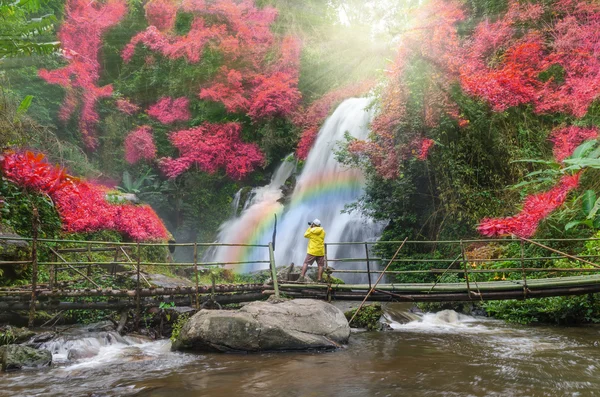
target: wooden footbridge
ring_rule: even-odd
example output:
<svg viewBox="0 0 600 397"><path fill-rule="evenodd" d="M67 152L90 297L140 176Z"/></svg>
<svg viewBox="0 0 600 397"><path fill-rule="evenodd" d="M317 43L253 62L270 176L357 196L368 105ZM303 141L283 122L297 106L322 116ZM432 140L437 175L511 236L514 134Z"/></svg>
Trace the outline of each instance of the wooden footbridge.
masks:
<svg viewBox="0 0 600 397"><path fill-rule="evenodd" d="M363 257L345 258L330 253L326 258L326 283L299 283L285 270L285 266L276 267L273 244L259 245L206 243L171 244L35 239L0 235L0 244L5 260L11 246L26 245L27 257L0 261L0 268L6 276L11 272L27 271L31 274L31 284L18 287L0 287L0 311L29 310L31 323L36 310L116 309L135 308L139 319L141 308L159 306L161 302L172 302L176 305L200 308L212 304L235 303L263 299L269 295L337 300L364 300L423 302L446 301L472 301L518 299L584 294L600 292L600 265L595 263L600 255L570 255L567 250L582 251L585 244L600 246L600 239L559 239L541 240L515 239L491 239L444 241L406 241L326 243L326 252L345 252L339 246L352 246L354 252L362 249ZM267 283L217 284L214 277L203 284L200 279L206 280L211 269L223 267L232 268L250 264L270 269L270 279ZM265 251L265 261L203 262L199 259L205 250L213 246L252 247ZM184 285L157 286L146 278L147 274L161 269L176 270L186 274L192 281ZM191 262L174 262L166 249L189 250ZM402 247L411 246L410 252L422 252L419 256L400 255ZM339 284L330 276L363 282ZM398 247L390 260L377 252L393 252ZM129 288L114 288L116 278Z"/></svg>

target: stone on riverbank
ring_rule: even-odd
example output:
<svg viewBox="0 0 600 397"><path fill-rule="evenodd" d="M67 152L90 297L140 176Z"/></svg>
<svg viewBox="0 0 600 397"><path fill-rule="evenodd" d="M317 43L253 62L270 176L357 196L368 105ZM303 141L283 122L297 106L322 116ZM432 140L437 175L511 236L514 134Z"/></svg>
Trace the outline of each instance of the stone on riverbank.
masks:
<svg viewBox="0 0 600 397"><path fill-rule="evenodd" d="M172 346L172 350L191 350L207 352L248 352L284 350L333 349L348 341L350 328L343 312L332 305L323 301L308 299L298 299L279 302L253 302L235 311L215 311L203 310L194 315L182 328L177 339Z"/></svg>
<svg viewBox="0 0 600 397"><path fill-rule="evenodd" d="M0 361L3 372L4 371L16 370L26 368L38 368L48 366L52 363L52 355L49 350L42 349L38 350L33 348L21 345L8 345L0 347Z"/></svg>

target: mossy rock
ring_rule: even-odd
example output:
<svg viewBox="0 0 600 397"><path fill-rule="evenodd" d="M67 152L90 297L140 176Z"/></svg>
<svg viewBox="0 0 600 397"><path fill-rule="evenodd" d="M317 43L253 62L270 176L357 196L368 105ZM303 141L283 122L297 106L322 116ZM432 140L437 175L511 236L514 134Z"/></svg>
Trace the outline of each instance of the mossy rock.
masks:
<svg viewBox="0 0 600 397"><path fill-rule="evenodd" d="M382 306L378 303L374 304L366 305L362 307L358 314L350 324L350 327L355 328L365 328L369 330L379 330L379 320L383 313ZM353 309L344 313L349 322L350 321L358 309Z"/></svg>
<svg viewBox="0 0 600 397"><path fill-rule="evenodd" d="M0 347L0 362L3 371L19 370L25 368L39 368L51 365L52 361L52 355L50 351L42 349L38 350L30 347L19 345L8 345Z"/></svg>
<svg viewBox="0 0 600 397"><path fill-rule="evenodd" d="M0 328L0 345L15 344L22 343L27 341L35 335L35 332L31 331L26 328L20 328L8 326Z"/></svg>

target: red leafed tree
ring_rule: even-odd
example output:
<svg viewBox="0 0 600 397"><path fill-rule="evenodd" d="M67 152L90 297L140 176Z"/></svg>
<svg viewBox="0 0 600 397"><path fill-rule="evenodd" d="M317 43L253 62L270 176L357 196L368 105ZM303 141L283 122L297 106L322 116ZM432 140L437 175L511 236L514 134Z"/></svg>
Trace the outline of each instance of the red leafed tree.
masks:
<svg viewBox="0 0 600 397"><path fill-rule="evenodd" d="M164 124L169 124L178 121L188 121L191 117L189 110L189 100L184 97L174 99L170 97L163 97L155 104L149 107L147 113Z"/></svg>
<svg viewBox="0 0 600 397"><path fill-rule="evenodd" d="M532 104L538 113L565 112L583 118L593 100L600 96L600 59L597 46L600 41L600 4L596 2L568 0L562 0L550 5L511 3L508 12L495 22L483 21L477 26L472 39L465 44L463 51L464 62L460 67L460 83L466 92L486 100L495 111L502 111L509 107L524 104ZM550 24L537 22L545 11L556 16Z"/></svg>
<svg viewBox="0 0 600 397"><path fill-rule="evenodd" d="M179 149L180 157L176 159L163 158L160 163L161 169L170 178L175 178L193 165L197 165L202 170L213 174L220 168L224 168L227 175L235 179L241 179L256 168L264 163L264 157L257 145L240 141L241 126L237 123L231 122L224 124L218 124L206 123L198 127L171 133L170 139L173 145Z"/></svg>
<svg viewBox="0 0 600 397"><path fill-rule="evenodd" d="M141 160L151 160L155 158L157 150L153 140L151 127L147 126L141 126L129 134L126 138L124 143L125 149L125 156L127 163L134 164Z"/></svg>
<svg viewBox="0 0 600 397"><path fill-rule="evenodd" d="M95 109L96 101L100 98L110 96L112 92L112 86L97 87L97 83L99 78L100 66L98 59L98 53L101 46L102 34L109 28L119 22L126 12L126 2L122 0L108 0L105 4L96 1L76 0L68 0L65 9L66 18L58 34L63 54L69 64L62 68L50 71L43 69L39 69L39 75L49 83L61 85L66 91L66 96L59 115L62 120L68 120L78 105L81 104L81 113L79 117L79 126L85 143L88 148L93 149L97 147L97 139L95 135L95 126L99 117Z"/></svg>
<svg viewBox="0 0 600 397"><path fill-rule="evenodd" d="M64 230L68 232L92 232L102 230L115 230L137 241L156 240L167 240L169 236L167 231L162 222L151 208L146 205L139 206L131 204L125 204L117 205L107 202L106 197L108 188L80 180L67 174L65 170L58 166L53 166L46 161L43 154L28 152L6 152L0 160L0 168L4 176L20 186L49 195L52 199L62 220Z"/></svg>
<svg viewBox="0 0 600 397"><path fill-rule="evenodd" d="M146 5L146 17L151 26L144 31L137 34L123 50L122 57L127 63L131 59L138 44L143 44L148 48L172 59L184 58L193 63L199 62L205 48L221 51L224 62L214 79L200 88L199 98L223 103L228 112L246 112L254 120L279 116L288 116L297 108L301 97L297 87L300 49L300 41L288 36L277 44L269 28L277 16L275 9L268 7L260 9L255 6L253 1L241 1L225 0L219 1L187 0L180 2L165 0L154 0ZM173 22L178 10L192 14L194 18L189 32L183 36L175 35ZM272 60L266 60L269 52L279 54Z"/></svg>

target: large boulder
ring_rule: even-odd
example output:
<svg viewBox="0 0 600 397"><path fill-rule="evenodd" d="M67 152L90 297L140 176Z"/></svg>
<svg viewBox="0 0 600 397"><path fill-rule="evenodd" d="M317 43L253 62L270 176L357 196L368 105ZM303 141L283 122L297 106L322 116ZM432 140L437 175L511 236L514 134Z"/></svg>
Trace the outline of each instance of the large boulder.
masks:
<svg viewBox="0 0 600 397"><path fill-rule="evenodd" d="M203 310L197 313L183 326L177 339L172 346L172 350L192 350L206 352L248 352L282 350L333 349L347 342L350 334L350 328L343 312L332 305L323 301L308 299L299 299L276 302L253 302L235 311L213 311Z"/></svg>
<svg viewBox="0 0 600 397"><path fill-rule="evenodd" d="M0 347L0 361L3 372L4 371L16 370L24 368L38 368L48 366L52 363L52 355L50 351L42 349L36 349L22 345L8 345Z"/></svg>

